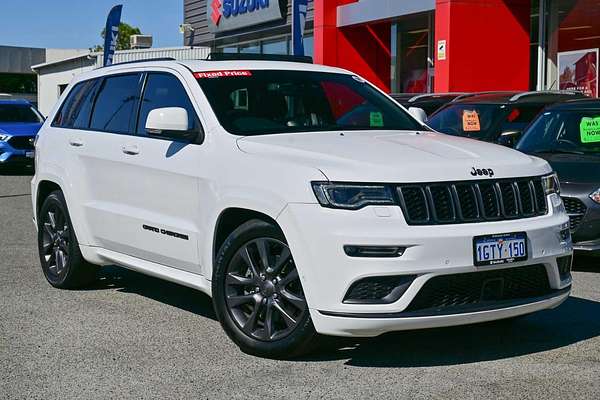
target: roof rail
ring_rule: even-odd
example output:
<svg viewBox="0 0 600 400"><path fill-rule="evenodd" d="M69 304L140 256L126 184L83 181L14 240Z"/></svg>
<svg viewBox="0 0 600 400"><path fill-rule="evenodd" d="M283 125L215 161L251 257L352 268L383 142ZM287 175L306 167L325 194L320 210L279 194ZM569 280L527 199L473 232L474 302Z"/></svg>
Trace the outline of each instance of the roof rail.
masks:
<svg viewBox="0 0 600 400"><path fill-rule="evenodd" d="M536 95L580 95L581 93L576 91L568 90L549 90L545 91L530 91L517 94L511 97L509 101L513 102L525 97Z"/></svg>
<svg viewBox="0 0 600 400"><path fill-rule="evenodd" d="M176 59L171 57L163 57L161 58L152 58L129 61L127 61L118 63L114 63L110 65L106 66L98 67L101 68L105 68L113 66L122 65L132 64L139 63L147 62L168 61L176 61Z"/></svg>
<svg viewBox="0 0 600 400"><path fill-rule="evenodd" d="M449 96L456 95L457 97L460 96L467 94L468 93L462 92L443 92L441 93L426 93L417 95L409 99L408 102L414 102L422 98L438 96Z"/></svg>
<svg viewBox="0 0 600 400"><path fill-rule="evenodd" d="M467 98L476 96L481 95L504 94L513 93L515 92L507 91L485 91L483 92L478 92L466 93L462 95L459 96L453 100L453 102L461 100Z"/></svg>
<svg viewBox="0 0 600 400"><path fill-rule="evenodd" d="M248 54L226 53L216 53L214 52L209 54L207 61L229 61L242 60L265 61L281 61L305 63L313 63L312 57L308 56L277 55L275 54Z"/></svg>

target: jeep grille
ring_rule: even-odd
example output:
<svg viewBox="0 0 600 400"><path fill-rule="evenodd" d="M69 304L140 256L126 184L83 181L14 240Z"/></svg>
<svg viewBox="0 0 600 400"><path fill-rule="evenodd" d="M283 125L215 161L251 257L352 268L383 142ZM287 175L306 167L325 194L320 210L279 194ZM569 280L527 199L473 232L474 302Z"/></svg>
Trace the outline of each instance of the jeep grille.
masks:
<svg viewBox="0 0 600 400"><path fill-rule="evenodd" d="M397 187L401 207L408 225L430 225L472 223L527 218L544 215L548 212L547 204L540 177L533 178L523 178L441 183L419 184L404 184Z"/></svg>

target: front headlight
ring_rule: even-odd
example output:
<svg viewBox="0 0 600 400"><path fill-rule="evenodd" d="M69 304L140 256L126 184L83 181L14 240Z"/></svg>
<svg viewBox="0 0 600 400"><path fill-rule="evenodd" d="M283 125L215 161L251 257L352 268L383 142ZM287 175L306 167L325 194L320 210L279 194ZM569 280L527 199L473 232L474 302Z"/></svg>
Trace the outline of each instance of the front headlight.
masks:
<svg viewBox="0 0 600 400"><path fill-rule="evenodd" d="M545 194L547 195L554 194L552 193L560 194L560 185L558 177L556 173L552 173L552 174L545 176L542 177L542 185L544 189Z"/></svg>
<svg viewBox="0 0 600 400"><path fill-rule="evenodd" d="M590 198L595 202L599 204L600 204L600 188L594 192L590 194Z"/></svg>
<svg viewBox="0 0 600 400"><path fill-rule="evenodd" d="M0 141L5 141L10 137L7 135L0 134Z"/></svg>
<svg viewBox="0 0 600 400"><path fill-rule="evenodd" d="M382 185L375 185L344 184L324 182L312 182L313 190L320 204L325 207L355 210L371 205L391 205L395 204L394 196L390 187Z"/></svg>

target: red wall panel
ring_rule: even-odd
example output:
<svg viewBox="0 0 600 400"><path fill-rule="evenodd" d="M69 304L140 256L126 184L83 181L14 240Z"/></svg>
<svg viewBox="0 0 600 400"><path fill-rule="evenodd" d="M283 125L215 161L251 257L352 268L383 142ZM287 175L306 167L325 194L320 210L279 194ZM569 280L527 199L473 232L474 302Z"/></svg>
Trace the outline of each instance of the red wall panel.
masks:
<svg viewBox="0 0 600 400"><path fill-rule="evenodd" d="M439 40L447 40L446 60L438 60L436 48L435 73L435 92L505 90L525 90L529 89L530 47L530 0L436 0L435 29L436 45Z"/></svg>
<svg viewBox="0 0 600 400"><path fill-rule="evenodd" d="M337 28L337 6L350 3L358 0L314 0L315 17L314 24L315 51L314 58L316 63L335 66L353 71L374 83L384 90L390 91L390 83L391 55L390 51L391 41L391 24L387 22L370 25L363 25L341 28Z"/></svg>

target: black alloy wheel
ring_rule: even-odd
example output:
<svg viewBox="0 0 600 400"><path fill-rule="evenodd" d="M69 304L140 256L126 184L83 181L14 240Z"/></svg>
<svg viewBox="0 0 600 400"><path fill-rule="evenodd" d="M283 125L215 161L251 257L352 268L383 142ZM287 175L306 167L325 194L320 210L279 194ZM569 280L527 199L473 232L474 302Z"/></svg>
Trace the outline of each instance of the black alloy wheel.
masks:
<svg viewBox="0 0 600 400"><path fill-rule="evenodd" d="M86 262L81 253L78 242L69 215L65 199L61 191L54 191L45 198L38 214L38 249L41 266L47 280L53 287L69 289L81 287L90 283L95 279L97 267Z"/></svg>
<svg viewBox="0 0 600 400"><path fill-rule="evenodd" d="M248 242L239 249L228 265L225 282L226 290L226 300L229 313L244 333L256 339L266 341L275 341L286 336L294 330L298 323L308 311L297 270L295 266L288 246L281 241L271 238L259 238Z"/></svg>
<svg viewBox="0 0 600 400"><path fill-rule="evenodd" d="M212 285L212 291L215 311L224 329L231 339L246 353L271 358L290 358L310 352L318 342L318 337L311 320L308 305L301 282L301 278L290 249L280 228L273 223L260 220L252 220L243 224L230 234L217 254Z"/></svg>
<svg viewBox="0 0 600 400"><path fill-rule="evenodd" d="M70 232L66 217L60 208L55 204L51 204L47 209L44 215L42 215L42 240L40 253L47 268L49 277L54 281L58 281L65 272L69 260Z"/></svg>

